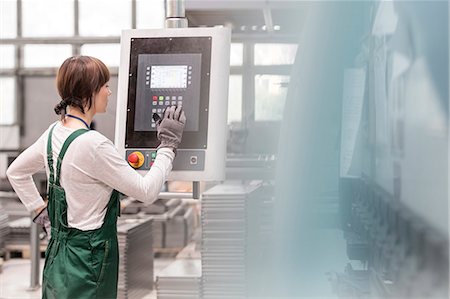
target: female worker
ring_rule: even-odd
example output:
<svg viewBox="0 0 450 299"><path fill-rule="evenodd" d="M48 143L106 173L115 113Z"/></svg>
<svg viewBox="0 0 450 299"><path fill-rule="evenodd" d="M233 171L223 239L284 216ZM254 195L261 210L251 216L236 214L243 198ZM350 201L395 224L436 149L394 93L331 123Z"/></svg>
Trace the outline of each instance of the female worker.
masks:
<svg viewBox="0 0 450 299"><path fill-rule="evenodd" d="M162 121L158 122L157 135L161 142L152 168L145 176L141 176L125 162L110 140L98 132L89 129L91 123L95 114L105 112L111 92L108 85L110 75L106 66L98 59L86 56L75 56L67 59L59 69L56 80L59 94L62 100L55 108L56 113L61 115L61 120L51 124L35 143L18 156L8 169L7 174L11 184L26 208L37 213L36 222L43 224L49 231L51 222L51 237L47 249L43 277L42 298L116 298L118 275L118 248L116 222L119 211L118 192L146 202L154 202L171 169L175 151L180 142L186 119L181 107L171 107L166 109ZM32 175L45 167L49 179L48 192L48 204L41 198L32 179Z"/></svg>

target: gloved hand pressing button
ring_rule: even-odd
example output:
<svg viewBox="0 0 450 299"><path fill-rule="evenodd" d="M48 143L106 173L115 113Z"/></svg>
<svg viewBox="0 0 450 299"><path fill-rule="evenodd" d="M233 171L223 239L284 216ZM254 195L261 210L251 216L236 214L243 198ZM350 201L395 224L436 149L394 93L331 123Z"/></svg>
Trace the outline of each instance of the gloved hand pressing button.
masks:
<svg viewBox="0 0 450 299"><path fill-rule="evenodd" d="M42 226L44 230L47 235L47 239L50 239L51 235L51 225L50 220L48 214L48 210L46 206L45 208L40 211L33 219L33 222Z"/></svg>
<svg viewBox="0 0 450 299"><path fill-rule="evenodd" d="M163 119L155 120L157 128L157 137L161 142L157 149L165 147L172 148L175 152L181 142L183 131L185 126L186 120L185 114L181 106L172 106L167 108L164 112Z"/></svg>

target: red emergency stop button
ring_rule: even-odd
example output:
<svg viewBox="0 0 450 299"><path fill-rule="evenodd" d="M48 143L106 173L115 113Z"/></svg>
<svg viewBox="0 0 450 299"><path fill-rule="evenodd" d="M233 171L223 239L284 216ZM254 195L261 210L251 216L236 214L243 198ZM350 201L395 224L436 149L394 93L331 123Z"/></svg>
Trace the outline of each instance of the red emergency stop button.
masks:
<svg viewBox="0 0 450 299"><path fill-rule="evenodd" d="M130 165L135 168L139 168L143 165L145 160L143 155L141 152L137 151L135 151L128 155L127 159Z"/></svg>
<svg viewBox="0 0 450 299"><path fill-rule="evenodd" d="M128 158L128 162L131 163L138 163L139 161L139 156L135 153L133 153L129 155Z"/></svg>

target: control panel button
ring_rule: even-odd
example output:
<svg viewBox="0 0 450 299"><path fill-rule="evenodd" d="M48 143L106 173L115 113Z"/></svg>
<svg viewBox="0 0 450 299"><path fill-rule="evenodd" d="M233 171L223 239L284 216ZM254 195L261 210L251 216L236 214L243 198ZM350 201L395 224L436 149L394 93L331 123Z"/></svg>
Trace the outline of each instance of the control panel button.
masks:
<svg viewBox="0 0 450 299"><path fill-rule="evenodd" d="M143 155L141 152L137 151L130 153L129 156L127 158L129 164L134 168L139 168L143 165L145 160Z"/></svg>
<svg viewBox="0 0 450 299"><path fill-rule="evenodd" d="M133 163L134 164L139 162L139 156L137 154L133 153L128 156L128 161L129 163Z"/></svg>
<svg viewBox="0 0 450 299"><path fill-rule="evenodd" d="M192 165L196 165L198 162L198 157L196 156L191 156L190 159L190 164Z"/></svg>

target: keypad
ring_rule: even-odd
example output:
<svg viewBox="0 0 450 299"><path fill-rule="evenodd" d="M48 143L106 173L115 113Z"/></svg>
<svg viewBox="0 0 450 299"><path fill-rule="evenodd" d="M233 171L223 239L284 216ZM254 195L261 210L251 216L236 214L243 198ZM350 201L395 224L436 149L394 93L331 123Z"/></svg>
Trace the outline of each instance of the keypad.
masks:
<svg viewBox="0 0 450 299"><path fill-rule="evenodd" d="M163 117L163 113L166 108L166 107L173 106L182 106L183 100L183 96L178 95L178 96L153 95L152 98L152 114L157 113L161 118ZM152 117L152 121L151 126L152 128L156 128L156 124Z"/></svg>

